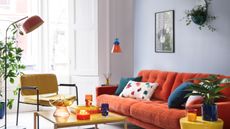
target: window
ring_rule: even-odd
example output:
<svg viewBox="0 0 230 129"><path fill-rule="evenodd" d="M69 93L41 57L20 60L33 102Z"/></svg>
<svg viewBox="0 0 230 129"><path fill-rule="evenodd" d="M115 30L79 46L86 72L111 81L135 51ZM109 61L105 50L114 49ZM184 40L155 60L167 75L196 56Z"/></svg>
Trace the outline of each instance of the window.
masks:
<svg viewBox="0 0 230 129"><path fill-rule="evenodd" d="M5 31L9 24L13 23L12 22L17 20L26 16L31 16L32 11L33 12L37 12L38 8L34 8L34 7L32 4L31 0L0 0L0 18L1 16L0 23L1 28L0 31L0 40L4 40L5 35ZM26 65L26 70L40 71L39 70L39 61L38 54L39 52L38 45L39 47L38 31L34 31L34 32L27 35L22 35L24 36L19 35L17 36L18 46L22 48L24 50L23 53L22 63ZM20 22L23 23L23 22L24 21Z"/></svg>
<svg viewBox="0 0 230 129"><path fill-rule="evenodd" d="M48 49L48 71L56 74L60 82L69 82L69 39L68 35L69 27L69 22L68 15L69 17L68 8L68 1L64 0L47 0L45 4L47 9L47 17L46 21L47 25L47 29L45 30L47 34L47 39L43 40L48 41L45 45Z"/></svg>

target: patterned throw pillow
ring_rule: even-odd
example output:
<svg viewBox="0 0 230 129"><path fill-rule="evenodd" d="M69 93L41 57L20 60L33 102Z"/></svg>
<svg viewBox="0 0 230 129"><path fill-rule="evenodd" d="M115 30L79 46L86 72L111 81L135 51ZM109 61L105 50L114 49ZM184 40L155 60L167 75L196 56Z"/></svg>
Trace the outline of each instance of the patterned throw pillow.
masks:
<svg viewBox="0 0 230 129"><path fill-rule="evenodd" d="M146 100L150 100L151 97L158 85L158 83L141 82L131 81L129 81L126 86L123 90L119 96L122 97L128 97L138 99Z"/></svg>
<svg viewBox="0 0 230 129"><path fill-rule="evenodd" d="M192 95L190 96L189 96L186 102L185 107L189 107L196 104L202 104L203 102L203 97L201 96L196 96ZM193 93L198 93L195 91L193 91Z"/></svg>

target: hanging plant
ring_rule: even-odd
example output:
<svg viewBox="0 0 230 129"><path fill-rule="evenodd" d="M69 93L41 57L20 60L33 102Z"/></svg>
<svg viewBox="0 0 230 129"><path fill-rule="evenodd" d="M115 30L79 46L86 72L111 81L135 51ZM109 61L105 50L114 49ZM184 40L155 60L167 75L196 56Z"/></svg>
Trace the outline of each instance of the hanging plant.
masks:
<svg viewBox="0 0 230 129"><path fill-rule="evenodd" d="M214 16L210 16L208 13L208 4L210 4L210 1L209 3L205 0L205 5L199 5L190 10L186 10L185 12L186 16L184 18L186 22L186 25L190 25L192 22L199 26L200 31L203 28L208 28L211 32L212 30L212 32L216 30L216 28L211 25L210 22L216 19L216 17Z"/></svg>

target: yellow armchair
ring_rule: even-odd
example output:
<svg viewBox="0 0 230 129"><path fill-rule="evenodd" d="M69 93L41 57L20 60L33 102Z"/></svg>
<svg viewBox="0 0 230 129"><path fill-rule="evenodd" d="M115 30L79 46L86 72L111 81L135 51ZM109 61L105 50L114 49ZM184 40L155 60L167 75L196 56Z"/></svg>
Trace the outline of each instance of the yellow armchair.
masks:
<svg viewBox="0 0 230 129"><path fill-rule="evenodd" d="M78 86L77 88L76 84L62 84L58 85L57 79L55 74L25 74L20 77L21 87L19 88L18 95L17 110L16 125L18 125L19 109L19 103L35 105L37 105L37 111L39 111L39 105L44 106L51 106L49 102L50 99L54 100L60 98L60 96L62 96L66 99L72 100L76 100L77 106L78 104ZM67 95L59 94L58 91L58 86L71 87L75 88L76 94L77 95Z"/></svg>

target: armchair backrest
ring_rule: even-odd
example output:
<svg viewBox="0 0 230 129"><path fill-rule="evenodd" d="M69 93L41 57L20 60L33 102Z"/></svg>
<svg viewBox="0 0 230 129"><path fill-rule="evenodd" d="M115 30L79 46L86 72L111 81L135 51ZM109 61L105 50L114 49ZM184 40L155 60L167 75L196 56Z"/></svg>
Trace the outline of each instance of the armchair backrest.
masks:
<svg viewBox="0 0 230 129"><path fill-rule="evenodd" d="M55 74L25 74L20 77L21 85L21 87L26 86L37 86L39 90L39 94L43 94L56 93L58 92L58 86L57 79ZM22 95L36 95L36 91L32 90L22 90Z"/></svg>

